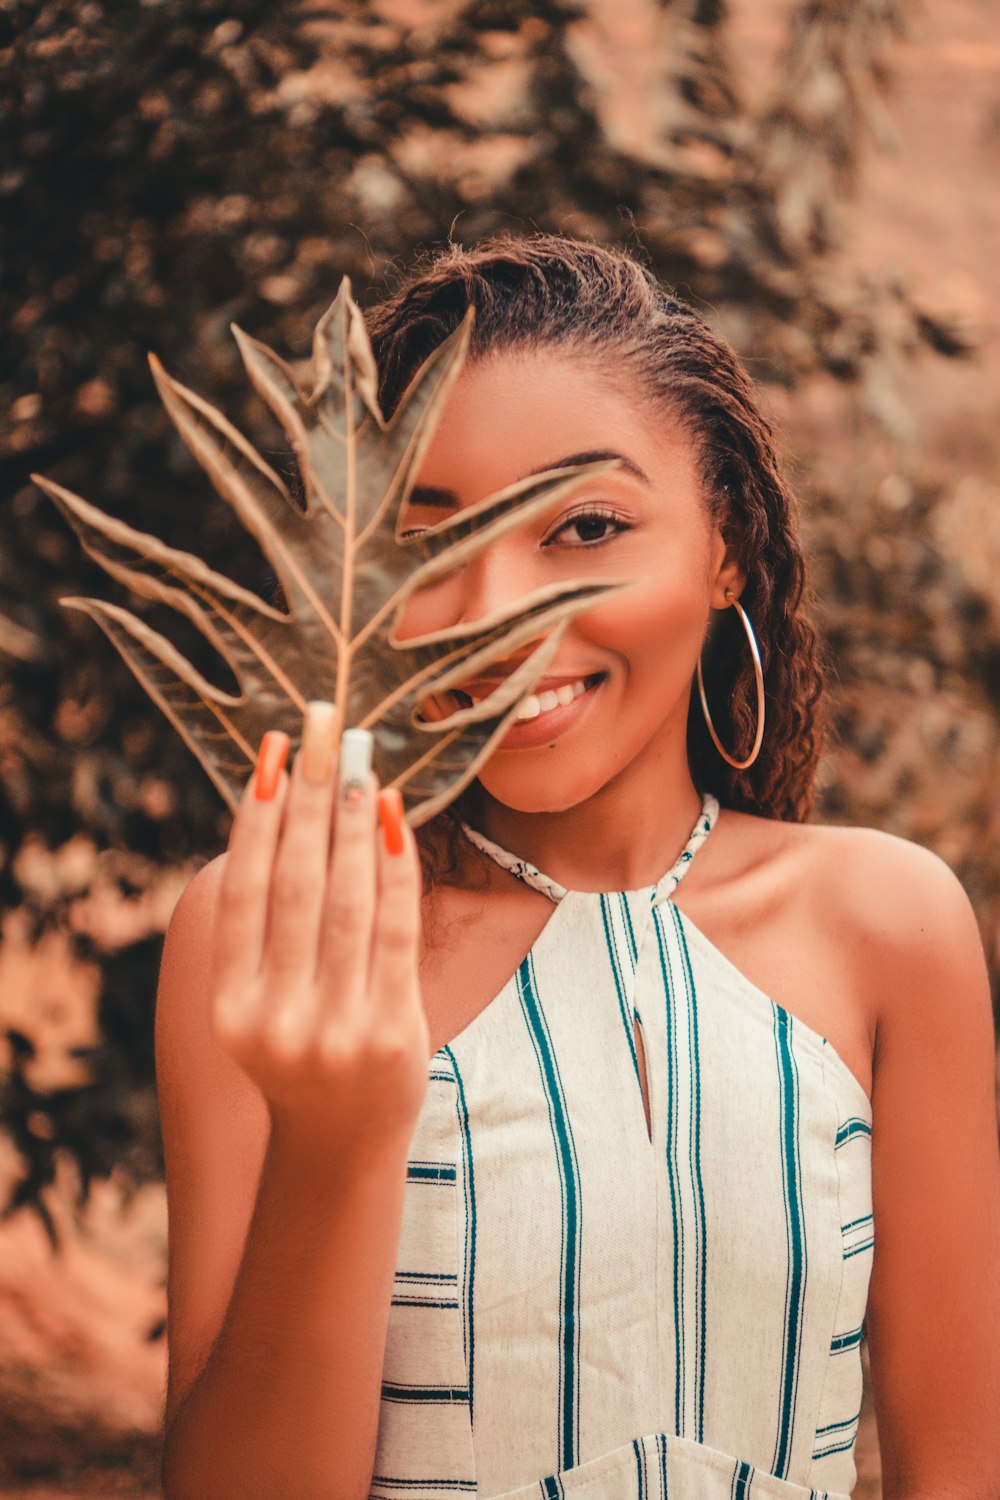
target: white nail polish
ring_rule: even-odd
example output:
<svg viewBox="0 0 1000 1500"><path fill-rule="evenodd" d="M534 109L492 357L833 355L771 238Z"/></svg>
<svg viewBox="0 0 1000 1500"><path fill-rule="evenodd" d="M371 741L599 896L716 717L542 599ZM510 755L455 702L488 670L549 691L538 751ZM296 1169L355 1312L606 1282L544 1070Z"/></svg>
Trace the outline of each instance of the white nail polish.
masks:
<svg viewBox="0 0 1000 1500"><path fill-rule="evenodd" d="M373 750L373 736L368 730L348 727L343 733L341 743L339 771L341 801L353 805L359 804L366 794Z"/></svg>

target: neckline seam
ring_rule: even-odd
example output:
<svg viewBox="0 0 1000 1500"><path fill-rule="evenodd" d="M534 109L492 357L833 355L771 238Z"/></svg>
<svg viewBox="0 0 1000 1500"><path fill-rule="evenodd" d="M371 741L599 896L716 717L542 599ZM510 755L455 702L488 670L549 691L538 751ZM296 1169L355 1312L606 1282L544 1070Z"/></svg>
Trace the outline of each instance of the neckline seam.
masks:
<svg viewBox="0 0 1000 1500"><path fill-rule="evenodd" d="M695 855L714 828L720 811L720 804L711 792L702 793L702 806L694 825L683 848L670 868L655 881L636 887L596 891L584 891L564 886L520 856L509 851L463 821L460 825L469 842L516 878L547 896L557 905L570 896L605 897L648 896L651 905L671 898L693 861Z"/></svg>

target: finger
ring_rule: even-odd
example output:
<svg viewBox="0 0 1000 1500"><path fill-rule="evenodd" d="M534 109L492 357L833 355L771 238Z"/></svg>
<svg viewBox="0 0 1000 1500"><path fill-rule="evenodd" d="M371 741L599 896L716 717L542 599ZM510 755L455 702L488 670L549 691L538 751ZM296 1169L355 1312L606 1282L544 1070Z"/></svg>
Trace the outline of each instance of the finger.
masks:
<svg viewBox="0 0 1000 1500"><path fill-rule="evenodd" d="M273 873L265 960L269 986L277 996L310 987L315 970L329 858L329 829L334 790L332 735L336 710L331 702L313 699L305 709L301 747L293 765Z"/></svg>
<svg viewBox="0 0 1000 1500"><path fill-rule="evenodd" d="M289 736L281 731L268 731L262 738L255 769L244 788L230 832L227 855L220 883L213 949L213 992L236 999L248 993L262 966L272 868L289 780L284 768L290 746Z"/></svg>
<svg viewBox="0 0 1000 1500"><path fill-rule="evenodd" d="M377 781L370 769L371 737L366 731L345 731L340 752L335 832L322 923L317 980L324 1011L342 1014L360 1005L366 989L375 895L375 817Z"/></svg>
<svg viewBox="0 0 1000 1500"><path fill-rule="evenodd" d="M378 796L381 831L377 860L378 896L373 933L370 988L374 1000L387 1015L406 1007L419 994L418 981L420 935L420 871L416 843L411 830L405 825L401 796L396 789L386 789Z"/></svg>

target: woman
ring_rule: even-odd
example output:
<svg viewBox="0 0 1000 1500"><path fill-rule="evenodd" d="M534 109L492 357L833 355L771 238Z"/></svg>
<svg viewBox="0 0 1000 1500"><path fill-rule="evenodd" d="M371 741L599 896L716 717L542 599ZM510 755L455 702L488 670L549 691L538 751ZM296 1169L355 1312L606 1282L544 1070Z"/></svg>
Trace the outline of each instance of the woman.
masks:
<svg viewBox="0 0 1000 1500"><path fill-rule="evenodd" d="M519 720L461 801L414 837L370 774L339 779L323 737L330 705L311 705L290 775L287 735L267 735L223 856L198 873L181 898L167 934L157 1011L157 1054L170 1218L170 1364L164 1466L166 1500L394 1496L770 1497L848 1496L861 1390L860 1339L868 1337L887 1500L980 1500L1000 1494L1000 1201L989 993L977 926L961 886L935 855L878 831L807 824L820 745L821 684L792 506L749 382L728 346L624 254L541 236L448 252L374 313L371 332L388 413L429 351L475 306L473 347L426 455L402 524L417 531L533 472L610 454L618 465L407 604L400 637L474 620L541 585L580 575L631 584L575 618ZM488 691L517 661L426 707L440 716Z"/></svg>

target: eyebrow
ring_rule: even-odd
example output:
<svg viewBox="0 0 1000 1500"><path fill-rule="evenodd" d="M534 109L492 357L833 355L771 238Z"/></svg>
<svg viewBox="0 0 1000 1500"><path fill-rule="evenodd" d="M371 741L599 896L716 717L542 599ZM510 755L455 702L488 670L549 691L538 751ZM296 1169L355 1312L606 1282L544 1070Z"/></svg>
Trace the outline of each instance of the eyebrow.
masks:
<svg viewBox="0 0 1000 1500"><path fill-rule="evenodd" d="M544 472L607 460L617 460L624 470L651 488L651 481L641 467L626 455L614 450L600 449L569 455L540 467L519 478L518 482ZM415 486L410 495L410 505L446 509L459 509L459 498L455 492L446 488L427 486Z"/></svg>

